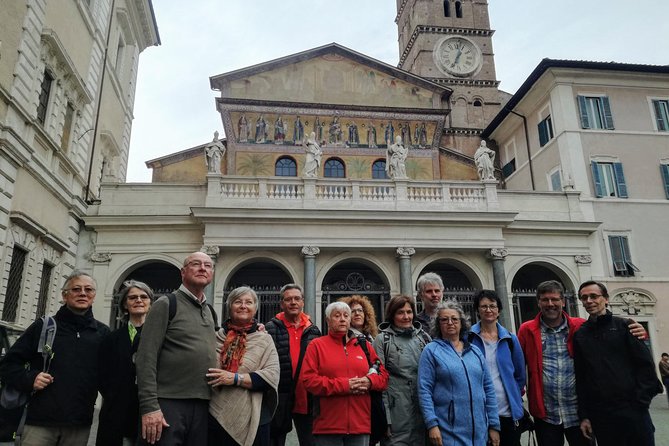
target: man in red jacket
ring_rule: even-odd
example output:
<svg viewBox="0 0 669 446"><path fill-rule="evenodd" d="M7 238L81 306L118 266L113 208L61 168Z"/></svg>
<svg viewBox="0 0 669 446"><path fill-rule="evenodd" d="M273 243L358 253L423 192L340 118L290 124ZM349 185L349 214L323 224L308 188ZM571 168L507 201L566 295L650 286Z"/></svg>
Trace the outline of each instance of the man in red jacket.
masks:
<svg viewBox="0 0 669 446"><path fill-rule="evenodd" d="M565 302L563 285L555 280L541 282L537 287L537 301L540 313L534 319L523 323L518 330L518 338L524 353L528 371L528 379L527 394L530 414L534 417L537 439L540 446L563 446L565 436L570 446L589 446L589 440L584 437L580 429L573 356L574 352L573 342L574 334L586 320L569 316L564 310ZM629 326L633 335L642 338L647 334L640 324L634 322Z"/></svg>

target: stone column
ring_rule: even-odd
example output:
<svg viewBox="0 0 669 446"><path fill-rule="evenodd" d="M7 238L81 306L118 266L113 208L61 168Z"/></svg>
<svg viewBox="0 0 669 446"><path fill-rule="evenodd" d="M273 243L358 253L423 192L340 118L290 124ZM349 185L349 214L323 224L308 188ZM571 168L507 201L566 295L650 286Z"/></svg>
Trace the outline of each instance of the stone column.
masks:
<svg viewBox="0 0 669 446"><path fill-rule="evenodd" d="M217 311L219 322L220 323L223 316L222 309L222 302L216 302L215 293L215 288L216 274L215 276L217 258L219 254L220 250L218 246L214 245L203 245L200 251L210 256L214 265L212 272L212 280L210 284L206 287L204 291L207 301L207 302L211 303L215 310Z"/></svg>
<svg viewBox="0 0 669 446"><path fill-rule="evenodd" d="M304 289L305 311L314 321L316 317L316 256L320 253L320 249L315 246L303 246L301 252L304 257Z"/></svg>
<svg viewBox="0 0 669 446"><path fill-rule="evenodd" d="M574 260L577 266L578 270L579 280L583 282L592 278L591 266L592 260L591 255L587 254L585 255L575 255ZM579 305L578 299L578 295L574 295L575 302L575 306L578 316L588 319L588 314L581 305ZM578 291L575 288L574 292Z"/></svg>
<svg viewBox="0 0 669 446"><path fill-rule="evenodd" d="M489 251L488 256L492 264L494 284L495 290L503 304L503 309L499 316L499 323L508 329L511 329L511 309L512 303L509 299L507 291L507 285L504 264L505 257L507 256L507 250L503 248L494 248Z"/></svg>
<svg viewBox="0 0 669 446"><path fill-rule="evenodd" d="M400 277L400 291L402 295L413 296L413 291L411 271L411 258L415 253L415 249L411 247L398 247L396 251L398 256Z"/></svg>

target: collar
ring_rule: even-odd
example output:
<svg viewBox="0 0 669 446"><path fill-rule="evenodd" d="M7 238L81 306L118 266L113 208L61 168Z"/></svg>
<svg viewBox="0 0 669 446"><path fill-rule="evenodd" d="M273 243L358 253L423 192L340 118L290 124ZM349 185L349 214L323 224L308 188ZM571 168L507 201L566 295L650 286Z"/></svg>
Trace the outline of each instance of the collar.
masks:
<svg viewBox="0 0 669 446"><path fill-rule="evenodd" d="M301 312L299 316L298 325L296 326L287 320L284 312L279 312L275 317L279 320L283 322L286 327L294 327L298 329L303 327L305 328L311 325L311 321L309 316L305 312Z"/></svg>
<svg viewBox="0 0 669 446"><path fill-rule="evenodd" d="M199 304L204 305L207 301L206 295L203 292L203 298L201 302L198 297L194 295L191 291L186 288L185 285L181 284L178 290L182 292L186 295L195 301Z"/></svg>

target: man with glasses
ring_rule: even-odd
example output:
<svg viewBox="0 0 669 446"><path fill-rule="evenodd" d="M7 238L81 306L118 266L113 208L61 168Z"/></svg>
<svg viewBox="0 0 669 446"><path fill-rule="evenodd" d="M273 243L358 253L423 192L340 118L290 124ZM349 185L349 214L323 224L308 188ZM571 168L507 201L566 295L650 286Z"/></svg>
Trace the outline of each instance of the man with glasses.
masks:
<svg viewBox="0 0 669 446"><path fill-rule="evenodd" d="M443 299L443 295L444 287L442 279L438 274L432 272L428 272L419 277L417 281L417 299L421 299L423 306L422 311L416 315L416 320L421 323L423 329L428 333L431 329L431 325L436 315L436 309Z"/></svg>
<svg viewBox="0 0 669 446"><path fill-rule="evenodd" d="M295 284L286 284L280 290L280 305L282 311L266 324L265 328L272 337L276 347L280 363L279 401L271 425L271 442L273 446L284 446L287 433L291 431L294 421L300 446L311 446L315 443L312 434L312 418L306 390L302 381L299 377L305 352L308 344L314 339L322 335L317 326L313 325L308 315L303 312L304 302L302 288Z"/></svg>
<svg viewBox="0 0 669 446"><path fill-rule="evenodd" d="M527 396L529 404L529 411L534 418L537 440L540 446L563 446L565 436L570 446L588 446L591 442L581 433L576 392L576 379L574 371L574 335L585 321L581 318L569 316L564 310L565 305L564 288L560 282L552 280L540 283L537 287L537 302L540 312L534 319L523 323L518 330L518 338L525 356L528 374ZM645 331L640 324L634 322L629 328L634 336L645 337Z"/></svg>
<svg viewBox="0 0 669 446"><path fill-rule="evenodd" d="M141 420L142 437L148 444L203 446L207 444L207 431L208 409L211 391L206 378L209 369L217 365L214 316L211 307L206 303L205 288L211 283L213 275L213 261L206 253L194 252L186 258L181 269L182 285L174 292L175 312L170 311L170 299L167 295L159 298L152 306L143 328L136 363Z"/></svg>
<svg viewBox="0 0 669 446"><path fill-rule="evenodd" d="M654 426L650 417L649 408L652 398L663 390L656 375L654 361L646 344L629 333L628 326L629 320L614 316L607 308L609 297L606 287L601 283L594 281L585 281L579 288L579 298L589 317L574 337L574 364L581 432L589 439L595 437L599 446L654 446Z"/></svg>
<svg viewBox="0 0 669 446"><path fill-rule="evenodd" d="M26 393L34 392L29 402L25 426L20 445L37 446L56 444L85 446L88 441L98 389L98 358L100 342L109 332L109 327L94 319L91 308L96 296L96 282L89 274L75 270L66 279L61 293L64 304L53 317L56 322L56 329L53 345L42 349L52 351L52 356L45 358L37 349L42 337L43 319L36 320L12 346L0 366L0 374L4 383Z"/></svg>

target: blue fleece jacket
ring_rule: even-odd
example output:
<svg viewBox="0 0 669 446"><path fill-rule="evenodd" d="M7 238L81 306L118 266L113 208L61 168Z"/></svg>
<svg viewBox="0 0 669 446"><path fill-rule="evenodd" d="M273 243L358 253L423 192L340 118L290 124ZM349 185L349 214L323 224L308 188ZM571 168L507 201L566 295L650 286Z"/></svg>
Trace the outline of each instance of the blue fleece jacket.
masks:
<svg viewBox="0 0 669 446"><path fill-rule="evenodd" d="M511 408L512 417L514 421L522 419L523 415L523 409L522 396L526 380L526 371L524 357L522 349L516 336L498 323L497 324L498 338L496 360L503 386ZM469 341L480 349L484 357L486 352L480 333L480 322L472 326L469 336Z"/></svg>
<svg viewBox="0 0 669 446"><path fill-rule="evenodd" d="M444 446L485 446L488 439L488 428L500 430L497 404L493 384L483 355L479 349L465 341L461 357L448 341L436 339L425 347L420 358L418 373L418 395L427 430L438 425Z"/></svg>

